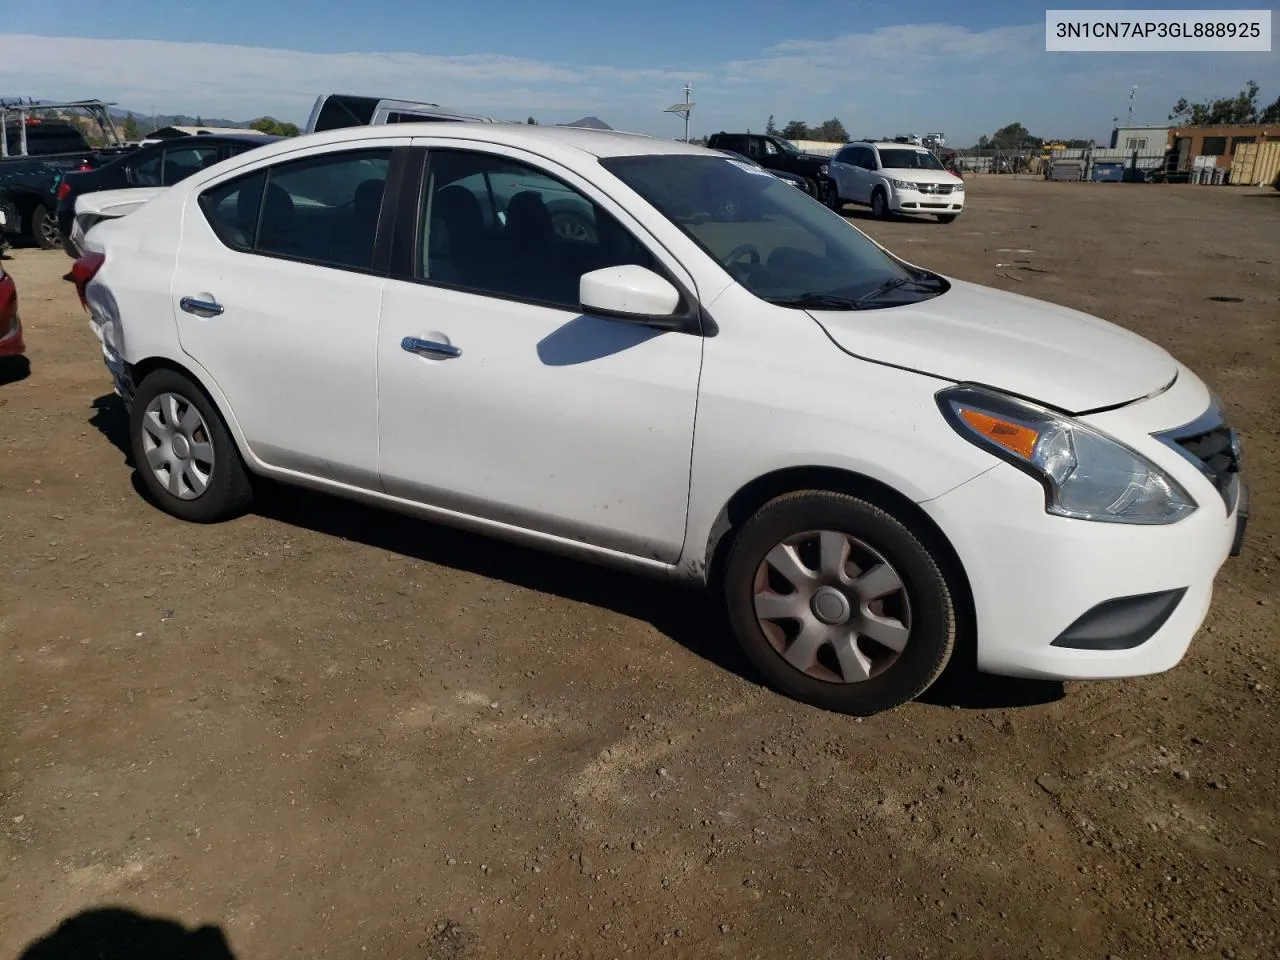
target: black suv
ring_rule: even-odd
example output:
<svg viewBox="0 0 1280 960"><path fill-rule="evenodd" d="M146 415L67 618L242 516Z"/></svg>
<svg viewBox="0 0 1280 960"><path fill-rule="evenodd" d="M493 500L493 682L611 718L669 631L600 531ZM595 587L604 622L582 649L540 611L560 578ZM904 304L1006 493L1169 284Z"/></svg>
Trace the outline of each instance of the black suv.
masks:
<svg viewBox="0 0 1280 960"><path fill-rule="evenodd" d="M828 164L830 158L818 155L802 153L789 141L773 135L728 133L722 131L709 137L707 147L723 151L731 151L748 157L767 169L793 174L804 178L808 182L807 193L825 202L829 191Z"/></svg>

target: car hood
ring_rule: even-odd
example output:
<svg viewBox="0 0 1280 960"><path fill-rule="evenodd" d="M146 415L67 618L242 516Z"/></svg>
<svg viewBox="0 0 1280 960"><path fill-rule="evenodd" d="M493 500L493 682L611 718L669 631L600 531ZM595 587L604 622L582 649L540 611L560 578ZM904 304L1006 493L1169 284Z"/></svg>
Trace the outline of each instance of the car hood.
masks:
<svg viewBox="0 0 1280 960"><path fill-rule="evenodd" d="M915 168L884 168L881 172L887 177L919 183L955 184L964 182L960 178L946 171Z"/></svg>
<svg viewBox="0 0 1280 960"><path fill-rule="evenodd" d="M166 187L137 187L116 190L100 191L80 195L76 198L75 211L77 215L91 214L103 217L120 217L126 215L164 191Z"/></svg>
<svg viewBox="0 0 1280 960"><path fill-rule="evenodd" d="M1167 351L1123 328L1078 311L1015 294L948 278L951 288L946 293L916 304L859 311L811 311L811 315L842 350L867 360L899 366L956 382L979 383L1076 414L1130 402L1166 388L1176 376L1177 363Z"/></svg>

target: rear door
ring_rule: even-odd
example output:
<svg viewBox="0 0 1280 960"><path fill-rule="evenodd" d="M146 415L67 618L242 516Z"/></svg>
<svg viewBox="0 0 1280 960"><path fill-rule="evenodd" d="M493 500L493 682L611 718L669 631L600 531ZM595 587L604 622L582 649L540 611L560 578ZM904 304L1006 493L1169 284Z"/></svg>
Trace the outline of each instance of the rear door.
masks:
<svg viewBox="0 0 1280 960"><path fill-rule="evenodd" d="M384 195L396 149L408 141L386 138L350 145L313 147L249 166L188 198L171 295L182 348L221 390L254 455L274 467L372 489L377 489L377 402L375 350L386 259L379 246L379 226L386 220Z"/></svg>

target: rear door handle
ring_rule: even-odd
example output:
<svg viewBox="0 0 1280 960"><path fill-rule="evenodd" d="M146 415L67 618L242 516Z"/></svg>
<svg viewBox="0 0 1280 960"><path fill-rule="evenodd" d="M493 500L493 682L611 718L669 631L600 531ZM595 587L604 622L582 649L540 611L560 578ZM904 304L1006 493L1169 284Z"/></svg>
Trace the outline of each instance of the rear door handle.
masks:
<svg viewBox="0 0 1280 960"><path fill-rule="evenodd" d="M444 359L461 357L461 350L450 344L410 337L404 337L401 342L401 349L422 356Z"/></svg>
<svg viewBox="0 0 1280 960"><path fill-rule="evenodd" d="M183 311L197 315L217 316L224 312L224 308L218 303L190 297L183 297L180 301L180 306Z"/></svg>

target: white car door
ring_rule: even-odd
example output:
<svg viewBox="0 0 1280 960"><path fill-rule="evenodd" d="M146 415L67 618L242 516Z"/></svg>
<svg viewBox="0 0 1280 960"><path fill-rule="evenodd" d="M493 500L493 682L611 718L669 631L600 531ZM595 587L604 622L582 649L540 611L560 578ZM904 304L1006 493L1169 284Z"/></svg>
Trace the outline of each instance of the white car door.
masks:
<svg viewBox="0 0 1280 960"><path fill-rule="evenodd" d="M578 277L589 270L626 263L655 266L690 292L694 282L622 209L572 171L516 150L442 137L415 140L429 155L419 186L399 203L394 269L383 296L378 346L380 471L387 493L478 517L665 562L675 562L683 546L694 423L703 338L584 314L578 307Z"/></svg>
<svg viewBox="0 0 1280 960"><path fill-rule="evenodd" d="M377 490L377 405L376 356L378 317L385 277L374 269L374 242L393 146L409 144L403 138L363 142L358 148L304 150L251 168L188 197L171 294L182 348L224 394L253 454L270 466Z"/></svg>

